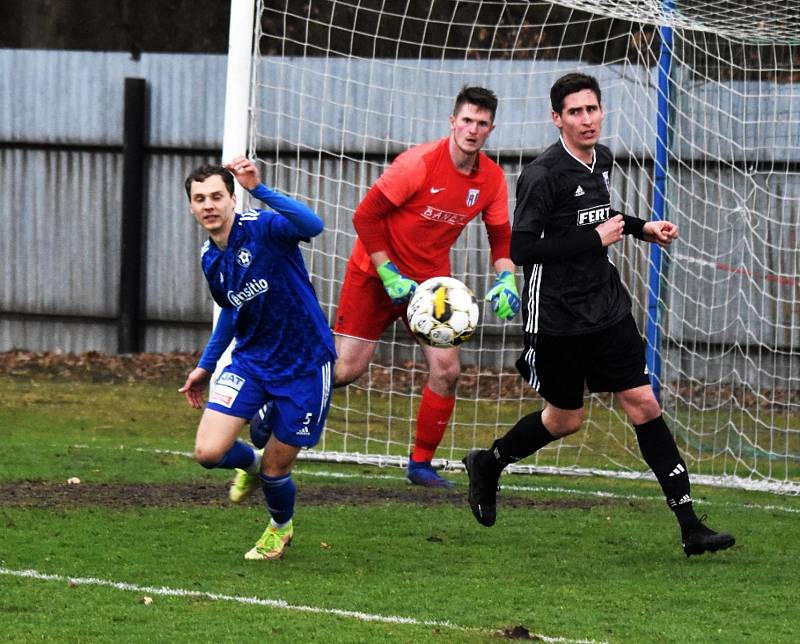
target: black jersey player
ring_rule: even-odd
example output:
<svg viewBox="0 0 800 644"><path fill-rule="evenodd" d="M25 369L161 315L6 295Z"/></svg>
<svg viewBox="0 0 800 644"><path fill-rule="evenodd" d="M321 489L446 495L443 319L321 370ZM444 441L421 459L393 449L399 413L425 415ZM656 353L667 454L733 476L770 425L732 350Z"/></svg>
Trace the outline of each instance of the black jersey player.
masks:
<svg viewBox="0 0 800 644"><path fill-rule="evenodd" d="M647 221L615 212L610 205L611 151L598 143L603 117L600 86L592 76L574 73L559 78L551 88L552 120L560 131L559 140L525 168L518 179L511 247L512 260L523 267L525 282L523 296L524 351L516 364L521 374L546 401L544 409L523 417L487 450L473 450L463 459L469 475L469 505L478 522L489 527L495 522L497 481L504 466L528 456L549 443L579 430L582 424L584 386L592 392L612 392L633 425L644 460L654 472L679 523L686 556L728 548L734 544L734 536L709 529L693 511L687 467L664 420L648 378L643 342L631 313L631 301L617 270L608 258L608 246L621 240L624 234L667 248L678 235L677 226L665 221Z"/></svg>

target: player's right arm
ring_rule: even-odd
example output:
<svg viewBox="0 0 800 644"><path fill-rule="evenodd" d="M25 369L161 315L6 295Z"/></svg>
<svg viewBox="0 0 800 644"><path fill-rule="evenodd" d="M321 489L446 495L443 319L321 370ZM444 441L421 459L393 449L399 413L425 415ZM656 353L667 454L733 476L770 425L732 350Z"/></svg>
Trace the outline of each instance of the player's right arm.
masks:
<svg viewBox="0 0 800 644"><path fill-rule="evenodd" d="M196 368L191 371L179 392L183 393L189 405L197 409L201 408L211 375L215 370L217 362L233 339L235 326L233 308L222 308L218 317L211 336L203 352Z"/></svg>
<svg viewBox="0 0 800 644"><path fill-rule="evenodd" d="M617 214L595 227L594 230L600 237L602 246L606 247L621 240L623 235L625 224L624 218L621 214Z"/></svg>
<svg viewBox="0 0 800 644"><path fill-rule="evenodd" d="M396 265L392 262L388 252L389 246L385 233L385 218L397 207L383 192L377 184L372 187L356 209L353 218L353 224L361 241L370 257L378 275L381 279L385 289L393 304L398 304L408 300L413 294L418 284L414 280L403 275Z"/></svg>
<svg viewBox="0 0 800 644"><path fill-rule="evenodd" d="M188 404L195 409L200 409L204 401L204 393L207 389L211 373L199 367L197 367L190 372L184 384L178 391L183 393Z"/></svg>
<svg viewBox="0 0 800 644"><path fill-rule="evenodd" d="M588 228L560 238L546 235L549 214L554 211L556 190L549 169L543 166L528 165L523 171L517 183L517 196L511 240L511 259L516 265L535 264L544 264L567 259L587 251L598 250L606 245L595 228Z"/></svg>
<svg viewBox="0 0 800 644"><path fill-rule="evenodd" d="M385 220L396 207L376 184L372 186L357 207L352 218L353 224L358 236L367 252L376 261L374 256L380 254L377 260L385 261L389 259L388 254L389 245L385 233Z"/></svg>
<svg viewBox="0 0 800 644"><path fill-rule="evenodd" d="M198 367L213 373L220 358L233 339L235 330L234 308L221 308L211 335L198 363Z"/></svg>
<svg viewBox="0 0 800 644"><path fill-rule="evenodd" d="M369 255L373 256L377 253L384 252L390 259L391 251L389 218L392 213L410 200L424 186L427 176L427 168L422 156L430 148L430 144L424 144L407 150L394 159L369 190L354 212L353 223L360 240ZM386 260L382 255L372 261L376 267Z"/></svg>

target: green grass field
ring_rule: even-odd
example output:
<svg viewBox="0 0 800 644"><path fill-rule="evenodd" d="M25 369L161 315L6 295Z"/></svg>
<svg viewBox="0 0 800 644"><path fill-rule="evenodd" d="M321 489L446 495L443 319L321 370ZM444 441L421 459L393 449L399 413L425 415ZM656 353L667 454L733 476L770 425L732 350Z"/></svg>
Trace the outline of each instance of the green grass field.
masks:
<svg viewBox="0 0 800 644"><path fill-rule="evenodd" d="M774 481L800 481L800 418L796 405L770 404L768 400L740 396L739 403L749 400L746 411L733 404L712 405L702 401L702 396L682 398L672 391L665 398L664 415L692 472L708 476L769 477ZM413 390L407 373L397 376L392 370L374 369L377 375L372 382L337 391L320 450L386 455L405 458L413 438L418 397L396 393ZM610 394L588 397L584 430L548 446L535 455L535 465L542 467L574 467L616 471L627 469L640 472L644 466L632 428ZM543 402L516 374L503 373L499 380L506 383L513 377L516 387L498 386L504 397L500 399L483 390L481 399L474 398L476 391L490 388L479 385L459 386L459 398L447 434L436 455L440 458L458 462L471 447L488 445L522 416L542 407ZM486 373L485 380L498 384L498 374ZM420 372L414 371L418 394Z"/></svg>
<svg viewBox="0 0 800 644"><path fill-rule="evenodd" d="M401 469L300 462L295 473L299 489L294 542L282 562L244 562L242 558L265 526L265 511L258 501L235 507L226 500L227 472L204 470L189 458L198 415L176 394L176 383L98 383L50 378L0 377L0 436L5 450L0 464L0 607L4 642L164 641L281 642L501 642L518 625L548 642L796 642L800 613L797 603L797 573L800 556L800 497L694 486L698 511L708 514L710 525L735 533L738 545L725 552L687 559L680 548L678 529L655 483L596 478L504 476L497 525L488 530L475 523L466 504L466 476L448 474L458 484L453 492L433 493L406 485ZM68 477L80 477L80 485L67 485Z"/></svg>

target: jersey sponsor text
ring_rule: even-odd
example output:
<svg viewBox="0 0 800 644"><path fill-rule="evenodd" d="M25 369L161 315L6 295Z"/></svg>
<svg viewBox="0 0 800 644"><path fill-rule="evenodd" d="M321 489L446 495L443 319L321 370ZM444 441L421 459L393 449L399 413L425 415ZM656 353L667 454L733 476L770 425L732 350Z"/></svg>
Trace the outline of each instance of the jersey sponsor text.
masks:
<svg viewBox="0 0 800 644"><path fill-rule="evenodd" d="M443 211L429 206L428 205L421 214L423 218L433 221L441 222L457 226L463 226L467 224L470 218L462 214Z"/></svg>
<svg viewBox="0 0 800 644"><path fill-rule="evenodd" d="M223 384L235 389L238 390L243 386L246 380L242 377L230 372L223 372L217 380L217 384Z"/></svg>
<svg viewBox="0 0 800 644"><path fill-rule="evenodd" d="M267 280L263 278L251 280L245 284L241 291L235 293L229 290L226 295L231 304L238 309L247 301L253 299L259 295L268 291L269 287Z"/></svg>
<svg viewBox="0 0 800 644"><path fill-rule="evenodd" d="M246 381L246 379L231 372L223 372L217 380L210 396L209 401L220 405L230 409Z"/></svg>
<svg viewBox="0 0 800 644"><path fill-rule="evenodd" d="M581 210L578 212L577 225L581 226L594 224L603 222L609 218L610 210L610 203L602 206Z"/></svg>

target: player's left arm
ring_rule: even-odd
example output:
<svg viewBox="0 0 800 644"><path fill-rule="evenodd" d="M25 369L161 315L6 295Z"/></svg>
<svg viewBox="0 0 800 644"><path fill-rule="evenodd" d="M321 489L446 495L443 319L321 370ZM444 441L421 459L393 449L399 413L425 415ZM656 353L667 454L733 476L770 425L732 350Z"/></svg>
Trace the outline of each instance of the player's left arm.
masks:
<svg viewBox="0 0 800 644"><path fill-rule="evenodd" d="M500 319L507 320L512 318L520 309L520 300L515 278L515 266L510 257L511 226L509 222L507 186L504 177L500 181L500 185L495 198L487 207L484 217L484 222L489 240L494 268L497 274L497 278L493 286L487 293L484 299L492 303L493 310Z"/></svg>
<svg viewBox="0 0 800 644"><path fill-rule="evenodd" d="M678 227L673 223L661 220L656 221L650 221L646 222L643 228L643 240L654 243L663 248L669 247L679 234Z"/></svg>
<svg viewBox="0 0 800 644"><path fill-rule="evenodd" d="M494 267L497 274L497 278L493 286L487 293L484 299L491 302L493 310L498 317L503 320L509 320L518 312L521 304L515 278L515 266L509 258L500 258L494 262Z"/></svg>
<svg viewBox="0 0 800 644"><path fill-rule="evenodd" d="M243 156L238 156L225 166L234 176L238 182L256 198L260 200L293 224L299 238L310 238L316 236L322 232L324 228L323 220L305 204L269 188L261 182L256 165L250 160Z"/></svg>
<svg viewBox="0 0 800 644"><path fill-rule="evenodd" d="M648 221L628 215L619 211L612 209L610 212L611 216L621 215L624 223L623 234L627 235L631 235L638 239L659 245L666 249L677 238L679 233L678 228L675 224L662 220Z"/></svg>

